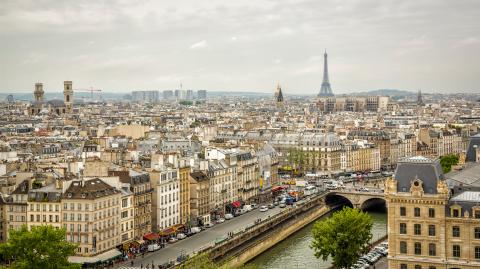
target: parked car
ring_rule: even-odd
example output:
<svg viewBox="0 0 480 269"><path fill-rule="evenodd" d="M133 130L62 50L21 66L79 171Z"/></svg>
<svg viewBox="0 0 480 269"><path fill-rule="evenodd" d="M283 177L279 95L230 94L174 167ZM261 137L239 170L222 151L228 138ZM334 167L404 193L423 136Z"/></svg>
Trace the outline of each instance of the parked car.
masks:
<svg viewBox="0 0 480 269"><path fill-rule="evenodd" d="M244 211L245 209L245 212L249 212L249 211L253 210L253 209L252 205L244 205L243 208Z"/></svg>
<svg viewBox="0 0 480 269"><path fill-rule="evenodd" d="M201 228L197 227L191 227L190 229L191 233L195 234L201 232Z"/></svg>
<svg viewBox="0 0 480 269"><path fill-rule="evenodd" d="M260 207L260 212L264 212L268 211L268 207L263 205L263 206Z"/></svg>
<svg viewBox="0 0 480 269"><path fill-rule="evenodd" d="M273 204L269 204L268 207L270 209L272 209L276 206Z"/></svg>
<svg viewBox="0 0 480 269"><path fill-rule="evenodd" d="M170 243L174 243L178 241L178 239L174 237L171 237L168 242Z"/></svg>
<svg viewBox="0 0 480 269"><path fill-rule="evenodd" d="M216 223L219 224L225 222L225 219L224 218L220 218L216 220Z"/></svg>
<svg viewBox="0 0 480 269"><path fill-rule="evenodd" d="M234 218L233 214L228 213L226 214L225 215L225 219L228 220L233 219Z"/></svg>
<svg viewBox="0 0 480 269"><path fill-rule="evenodd" d="M280 209L281 208L285 208L286 207L286 203L282 202L279 204Z"/></svg>
<svg viewBox="0 0 480 269"><path fill-rule="evenodd" d="M258 204L254 203L252 203L251 206L254 210L255 209L259 207Z"/></svg>
<svg viewBox="0 0 480 269"><path fill-rule="evenodd" d="M186 235L183 233L178 233L176 237L178 240L182 240L186 238Z"/></svg>
<svg viewBox="0 0 480 269"><path fill-rule="evenodd" d="M273 206L278 206L279 205L279 201L275 201L273 204L275 205Z"/></svg>
<svg viewBox="0 0 480 269"><path fill-rule="evenodd" d="M210 228L214 226L214 223L212 222L208 222L210 223L206 223L204 226L207 228Z"/></svg>
<svg viewBox="0 0 480 269"><path fill-rule="evenodd" d="M161 247L160 245L155 243L156 244L152 244L148 245L148 251L151 252L155 251L160 249Z"/></svg>

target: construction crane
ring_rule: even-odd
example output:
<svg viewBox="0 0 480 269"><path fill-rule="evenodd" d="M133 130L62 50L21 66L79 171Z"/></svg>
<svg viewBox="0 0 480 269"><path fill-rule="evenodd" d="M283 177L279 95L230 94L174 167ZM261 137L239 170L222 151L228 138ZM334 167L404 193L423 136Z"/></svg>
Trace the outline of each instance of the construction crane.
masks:
<svg viewBox="0 0 480 269"><path fill-rule="evenodd" d="M92 87L91 87L87 89L75 89L75 91L80 92L90 92L91 97L90 99L93 103L93 96L94 92L98 92L100 95L102 91L101 89L96 89Z"/></svg>

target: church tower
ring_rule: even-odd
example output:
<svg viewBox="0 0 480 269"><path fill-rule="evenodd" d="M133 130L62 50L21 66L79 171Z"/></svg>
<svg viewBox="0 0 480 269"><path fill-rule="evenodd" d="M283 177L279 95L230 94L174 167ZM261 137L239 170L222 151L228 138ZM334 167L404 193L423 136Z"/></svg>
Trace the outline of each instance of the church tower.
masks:
<svg viewBox="0 0 480 269"><path fill-rule="evenodd" d="M63 90L64 97L64 101L66 108L66 112L68 113L72 113L73 111L73 94L72 81L64 81L64 92Z"/></svg>
<svg viewBox="0 0 480 269"><path fill-rule="evenodd" d="M284 100L282 90L280 85L278 83L277 86L275 93L275 98L276 106L279 108L283 108L284 104Z"/></svg>
<svg viewBox="0 0 480 269"><path fill-rule="evenodd" d="M36 83L35 85L35 89L34 93L35 101L38 102L42 102L44 101L44 97L43 84L41 83Z"/></svg>

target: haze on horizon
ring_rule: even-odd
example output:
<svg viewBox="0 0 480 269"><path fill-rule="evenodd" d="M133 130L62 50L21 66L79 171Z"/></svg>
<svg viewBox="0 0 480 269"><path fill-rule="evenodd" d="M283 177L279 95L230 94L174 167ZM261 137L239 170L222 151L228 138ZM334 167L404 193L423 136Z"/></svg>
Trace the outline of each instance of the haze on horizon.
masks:
<svg viewBox="0 0 480 269"><path fill-rule="evenodd" d="M315 0L199 1L48 1L4 1L0 6L0 92L33 92L34 82L43 82L45 92L61 91L64 80L72 80L75 88L87 88L91 86L109 91L118 90L162 90L179 88L180 84L189 89L273 92L277 83L281 84L286 94L318 94L322 80L324 48L329 54L329 69L332 88L335 94L386 88L444 93L457 92L479 92L480 46L480 1L415 0L397 1L392 0L320 1Z"/></svg>

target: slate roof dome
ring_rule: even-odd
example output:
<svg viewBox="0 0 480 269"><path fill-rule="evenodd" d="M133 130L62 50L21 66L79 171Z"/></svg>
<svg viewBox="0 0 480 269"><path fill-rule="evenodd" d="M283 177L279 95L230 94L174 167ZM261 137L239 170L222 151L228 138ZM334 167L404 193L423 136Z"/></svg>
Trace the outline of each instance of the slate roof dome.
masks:
<svg viewBox="0 0 480 269"><path fill-rule="evenodd" d="M439 180L445 180L442 168L438 159L431 159L421 156L414 156L416 157L403 158L398 163L395 171L394 178L397 182L397 192L410 192L410 188L413 181L417 179L422 181L425 194L437 194L437 184Z"/></svg>
<svg viewBox="0 0 480 269"><path fill-rule="evenodd" d="M55 107L65 107L65 104L63 100L53 99L55 100L49 100L47 103L52 106Z"/></svg>

